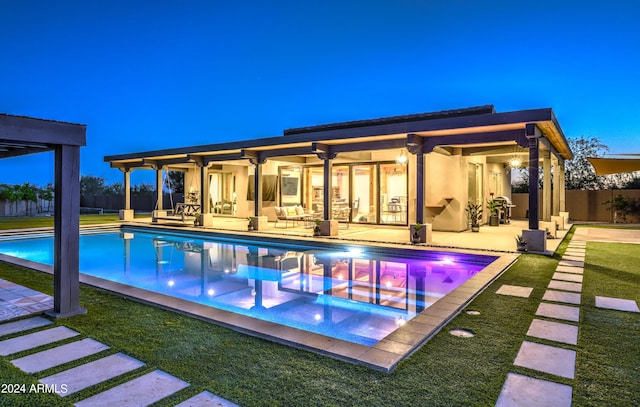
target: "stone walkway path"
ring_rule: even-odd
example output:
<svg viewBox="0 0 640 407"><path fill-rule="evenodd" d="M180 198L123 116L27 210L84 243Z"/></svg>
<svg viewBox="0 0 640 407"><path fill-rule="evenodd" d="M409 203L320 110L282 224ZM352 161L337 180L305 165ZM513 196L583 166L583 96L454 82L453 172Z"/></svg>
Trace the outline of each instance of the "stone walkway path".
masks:
<svg viewBox="0 0 640 407"><path fill-rule="evenodd" d="M587 229L577 229L554 273L535 315L546 319L534 318L527 333L531 340L524 340L514 362L514 365L568 379L574 379L575 372L576 346L578 342L578 323L580 319L580 307L586 249ZM571 407L573 386L513 373L509 373L496 404L497 407L517 406L540 407ZM633 312L639 312L636 301L596 296L596 307ZM528 297L532 289L528 287L519 287L504 285L497 292L498 294ZM536 338L557 343L557 346L538 343Z"/></svg>
<svg viewBox="0 0 640 407"><path fill-rule="evenodd" d="M0 323L0 356L8 358L14 366L27 373L42 373L39 382L54 388L59 396L65 397L109 380L114 380L114 385L109 389L75 403L76 406L147 406L187 388L190 384L158 369L143 375L145 363L121 353L109 354L109 346L89 338L82 338L78 332L63 326L52 326L52 320L39 316L29 318L10 322ZM229 407L237 405L205 391L178 404L182 407L189 406L225 406ZM103 357L51 375L45 375L48 369L103 353ZM126 373L135 373L139 368L141 374L132 379L117 381L118 377ZM45 345L49 349L41 350Z"/></svg>

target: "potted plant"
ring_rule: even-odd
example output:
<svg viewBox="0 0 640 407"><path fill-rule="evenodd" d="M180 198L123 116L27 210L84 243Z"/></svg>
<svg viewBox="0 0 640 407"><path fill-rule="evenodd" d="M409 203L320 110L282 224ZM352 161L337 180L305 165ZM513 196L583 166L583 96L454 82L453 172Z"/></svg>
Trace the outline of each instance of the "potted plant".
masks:
<svg viewBox="0 0 640 407"><path fill-rule="evenodd" d="M515 238L517 245L517 251L524 252L528 251L527 250L527 245L526 241L522 235L517 235Z"/></svg>
<svg viewBox="0 0 640 407"><path fill-rule="evenodd" d="M315 225L313 231L314 232L313 235L315 237L321 236L321 225L323 221L320 219L315 219L314 221Z"/></svg>
<svg viewBox="0 0 640 407"><path fill-rule="evenodd" d="M419 230L424 226L421 222L416 222L414 225L414 230L412 235L411 236L411 242L414 244L419 244L421 240Z"/></svg>
<svg viewBox="0 0 640 407"><path fill-rule="evenodd" d="M251 216L247 218L249 222L248 225L248 231L253 231L254 229L254 225L255 217Z"/></svg>
<svg viewBox="0 0 640 407"><path fill-rule="evenodd" d="M198 213L194 213L194 215L193 215L195 219L194 221L194 225L198 226L202 226L201 219L201 214L197 212Z"/></svg>
<svg viewBox="0 0 640 407"><path fill-rule="evenodd" d="M491 226L499 226L499 209L501 205L498 201L491 199L492 200L487 200L487 209L488 209L490 213L489 224Z"/></svg>
<svg viewBox="0 0 640 407"><path fill-rule="evenodd" d="M471 227L472 232L479 232L480 222L482 218L482 213L483 211L480 204L474 204L471 202L469 202L466 209L470 221Z"/></svg>

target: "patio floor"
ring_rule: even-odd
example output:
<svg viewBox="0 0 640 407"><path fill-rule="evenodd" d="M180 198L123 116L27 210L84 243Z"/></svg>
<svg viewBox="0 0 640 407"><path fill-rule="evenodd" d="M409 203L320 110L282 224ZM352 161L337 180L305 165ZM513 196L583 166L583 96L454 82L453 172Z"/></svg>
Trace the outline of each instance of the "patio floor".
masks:
<svg viewBox="0 0 640 407"><path fill-rule="evenodd" d="M479 232L475 233L469 230L461 232L447 232L433 231L431 242L423 246L435 248L446 248L511 252L516 252L515 237L528 228L528 220L512 220L511 224L496 227L482 226ZM410 244L408 226L367 225L357 224L340 224L338 236L329 238L351 242L362 242L392 244ZM305 227L301 222L298 226L282 227L281 223L277 225L273 222L268 222L267 230L247 232L247 219L219 216L214 218L213 227L203 228L207 230L238 232L257 234L267 234L273 236L299 237L314 239L329 239L325 237L313 237L312 227ZM546 254L552 256L568 231L568 227L566 230L558 230L556 239L547 239L546 246ZM161 221L159 225L187 227L178 222ZM151 223L151 218L137 218L131 223Z"/></svg>

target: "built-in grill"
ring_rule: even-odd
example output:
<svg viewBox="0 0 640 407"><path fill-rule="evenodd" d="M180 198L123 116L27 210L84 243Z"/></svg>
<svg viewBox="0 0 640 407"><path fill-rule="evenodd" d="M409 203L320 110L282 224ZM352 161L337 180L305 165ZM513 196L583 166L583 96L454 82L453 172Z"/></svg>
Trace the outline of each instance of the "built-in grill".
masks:
<svg viewBox="0 0 640 407"><path fill-rule="evenodd" d="M510 198L505 196L498 196L493 199L499 203L498 209L500 221L500 223L509 224L511 219L511 208L515 207L512 202Z"/></svg>

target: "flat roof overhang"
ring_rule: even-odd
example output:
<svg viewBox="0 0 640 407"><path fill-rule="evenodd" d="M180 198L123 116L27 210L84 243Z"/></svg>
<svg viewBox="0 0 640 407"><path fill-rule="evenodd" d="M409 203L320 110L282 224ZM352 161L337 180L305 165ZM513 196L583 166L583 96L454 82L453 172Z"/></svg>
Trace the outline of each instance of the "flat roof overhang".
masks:
<svg viewBox="0 0 640 407"><path fill-rule="evenodd" d="M514 145L523 143L527 124L535 124L543 138L543 148L553 151L563 159L571 159L573 155L553 111L549 108L497 113L487 106L460 110L341 123L286 130L282 136L228 142L117 155L105 156L104 161L117 168L157 168L165 166L184 167L197 163L226 162L253 159L261 160L281 157L311 157L323 152L338 153L360 151L368 151L409 147L414 139L419 138L421 143L432 146L472 149L477 154L485 147L487 155L492 149L494 154L507 154ZM499 145L508 148L497 151Z"/></svg>

